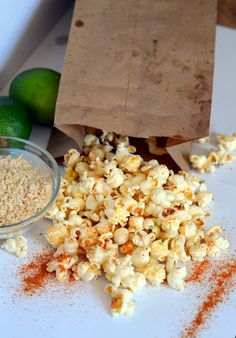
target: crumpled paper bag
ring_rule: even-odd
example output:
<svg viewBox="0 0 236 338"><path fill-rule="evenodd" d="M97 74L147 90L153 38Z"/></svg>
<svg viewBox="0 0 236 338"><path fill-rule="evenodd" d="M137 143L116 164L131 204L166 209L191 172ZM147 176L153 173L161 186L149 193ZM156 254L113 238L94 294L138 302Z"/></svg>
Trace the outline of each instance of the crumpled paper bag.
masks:
<svg viewBox="0 0 236 338"><path fill-rule="evenodd" d="M197 1L171 0L167 1L159 0L101 0L97 1L81 0L76 2L56 108L55 126L70 137L81 147L84 135L83 125L138 138L146 138L151 136L166 137L166 149L175 162L183 169L188 169L187 155L189 151L189 141L207 136L209 131L214 59L215 28L217 13L217 1Z"/></svg>

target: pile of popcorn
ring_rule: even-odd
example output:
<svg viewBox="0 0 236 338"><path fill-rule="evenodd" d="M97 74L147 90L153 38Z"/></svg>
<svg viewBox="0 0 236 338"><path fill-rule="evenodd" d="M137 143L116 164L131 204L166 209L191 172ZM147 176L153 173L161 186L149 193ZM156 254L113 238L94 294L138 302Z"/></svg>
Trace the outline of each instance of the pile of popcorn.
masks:
<svg viewBox="0 0 236 338"><path fill-rule="evenodd" d="M211 150L207 156L203 155L197 156L199 155L190 155L190 162L192 163L192 167L196 169L201 173L206 173L204 172L212 173L216 170L216 166L223 165L227 163L231 163L234 159L234 154L233 156L232 151L236 150L236 133L234 133L230 136L224 135L217 135L217 144L216 149ZM208 138L204 138L199 140L200 143L204 143L208 141Z"/></svg>
<svg viewBox="0 0 236 338"><path fill-rule="evenodd" d="M76 280L90 281L102 275L110 282L105 288L105 292L111 296L111 314L131 314L134 308L132 299L135 292L143 288L147 282L156 287L167 281L170 286L180 291L184 290L184 280L187 274L186 266L188 261L202 261L207 256L213 257L218 256L221 250L228 248L229 244L227 240L221 237L221 227L214 227L208 230L204 229L204 219L211 214L206 208L212 199L212 195L199 177L182 171L176 174L164 165L160 165L157 160L145 162L143 158L135 153L137 149L129 144L129 138L105 132L98 136L92 133L85 136L83 154L72 148L65 156L65 173L61 183L61 189L54 206L46 216L54 223L47 229L46 238L56 250L47 268L50 273L55 271L58 281L64 282L70 273Z"/></svg>

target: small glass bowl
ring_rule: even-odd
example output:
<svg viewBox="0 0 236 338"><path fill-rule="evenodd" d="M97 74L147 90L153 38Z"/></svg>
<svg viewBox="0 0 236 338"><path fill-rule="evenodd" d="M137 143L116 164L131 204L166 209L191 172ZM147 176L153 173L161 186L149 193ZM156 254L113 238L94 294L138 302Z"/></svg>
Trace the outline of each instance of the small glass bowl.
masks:
<svg viewBox="0 0 236 338"><path fill-rule="evenodd" d="M60 186L60 171L58 166L56 162L49 152L29 141L23 139L12 137L8 137L0 136L0 157L8 157L6 156L16 157L21 156L37 168L39 169L41 174L44 175L51 184L52 189L50 201L47 204L47 205L38 212L30 217L26 219L13 224L0 225L0 239L3 239L15 236L31 226L42 218L48 210L53 204L58 194Z"/></svg>

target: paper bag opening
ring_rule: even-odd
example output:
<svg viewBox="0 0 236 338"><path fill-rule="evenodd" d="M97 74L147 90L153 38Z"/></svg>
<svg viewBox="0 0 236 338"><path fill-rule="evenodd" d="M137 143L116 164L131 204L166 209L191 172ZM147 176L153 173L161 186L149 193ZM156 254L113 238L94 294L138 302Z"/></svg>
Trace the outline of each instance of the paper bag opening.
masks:
<svg viewBox="0 0 236 338"><path fill-rule="evenodd" d="M192 1L191 6L184 0L163 1L159 0L122 0L115 2L111 0L91 1L79 0L76 4L73 17L69 40L56 108L55 126L72 138L81 146L83 135L83 125L138 138L145 138L151 136L163 136L168 138L167 151L183 170L187 168L186 153L189 146L188 142L208 135L211 105L214 56L214 48L217 1Z"/></svg>

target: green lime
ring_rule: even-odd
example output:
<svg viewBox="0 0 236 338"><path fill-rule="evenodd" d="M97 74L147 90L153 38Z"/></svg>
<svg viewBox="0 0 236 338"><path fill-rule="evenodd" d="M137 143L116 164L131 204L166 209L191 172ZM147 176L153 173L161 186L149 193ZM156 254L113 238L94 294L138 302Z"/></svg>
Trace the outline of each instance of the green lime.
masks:
<svg viewBox="0 0 236 338"><path fill-rule="evenodd" d="M17 75L13 80L11 84L9 93L10 97L14 98L22 102L28 109L31 115L33 121L40 124L52 125L54 121L55 108L59 85L60 79L60 73L50 69L44 68L34 68L25 71Z"/></svg>
<svg viewBox="0 0 236 338"><path fill-rule="evenodd" d="M30 118L26 107L20 102L16 100L6 96L0 96L0 136L10 136L28 139L30 135L32 127L31 119Z"/></svg>

